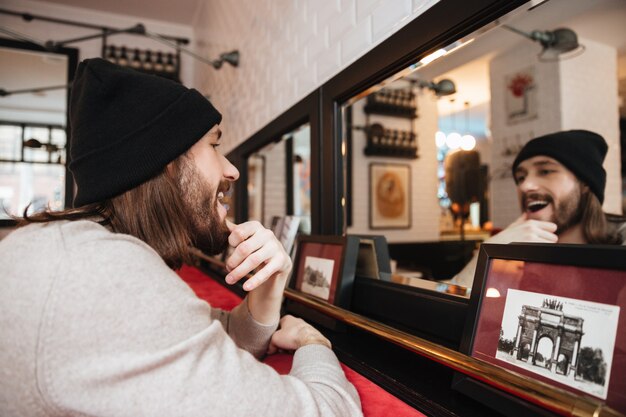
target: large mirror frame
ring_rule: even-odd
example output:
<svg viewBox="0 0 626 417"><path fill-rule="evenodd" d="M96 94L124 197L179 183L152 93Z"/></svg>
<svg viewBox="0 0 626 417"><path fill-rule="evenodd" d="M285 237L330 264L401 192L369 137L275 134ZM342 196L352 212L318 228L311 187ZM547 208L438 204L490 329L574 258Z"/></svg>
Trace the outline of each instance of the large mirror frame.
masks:
<svg viewBox="0 0 626 417"><path fill-rule="evenodd" d="M0 47L21 50L37 52L42 52L63 55L67 57L67 84L71 84L75 76L79 58L79 49L62 47L58 48L53 51L50 51L41 46L29 42L25 42L4 38L0 38ZM73 205L74 189L74 182L73 177L68 168L71 158L70 153L66 151L65 176L65 196L64 200L65 208L71 208ZM71 142L71 136L69 116L69 104L71 88L66 89L65 129L66 135L66 149L69 149ZM0 227L13 227L17 223L13 220L1 219L0 222ZM12 86L1 86L6 89L10 89Z"/></svg>
<svg viewBox="0 0 626 417"><path fill-rule="evenodd" d="M319 233L322 215L332 209L325 201L321 201L321 188L320 158L322 146L319 133L319 91L316 90L289 109L230 152L227 157L237 168L240 173L240 178L235 184L235 221L240 222L248 220L248 191L247 187L249 176L247 159L255 152L308 122L310 126L311 167L311 234Z"/></svg>
<svg viewBox="0 0 626 417"><path fill-rule="evenodd" d="M419 59L484 26L525 3L525 0L500 1L494 0L470 0L466 1L450 0L439 2L388 39L352 64L321 87L322 136L326 142L322 159L323 187L322 194L331 201L334 208L333 216L326 217L322 229L325 234L344 234L346 225L346 205L351 199L342 192L346 187L346 164L344 164L345 148L342 136L342 119L341 108L346 101L365 92L377 84L407 68Z"/></svg>

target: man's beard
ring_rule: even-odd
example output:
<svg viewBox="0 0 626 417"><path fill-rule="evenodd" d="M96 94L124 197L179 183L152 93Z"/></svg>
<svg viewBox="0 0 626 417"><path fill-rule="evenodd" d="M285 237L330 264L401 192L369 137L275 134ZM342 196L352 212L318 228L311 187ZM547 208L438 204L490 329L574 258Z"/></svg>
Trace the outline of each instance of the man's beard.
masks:
<svg viewBox="0 0 626 417"><path fill-rule="evenodd" d="M537 193L524 194L522 197L522 208L525 212L527 206L525 202L529 199L546 201L554 207L553 217L549 220L557 225L557 229L555 233L559 235L581 222L583 215L583 210L581 202L582 192L581 184L577 184L576 188L571 193L564 197L555 205L552 195Z"/></svg>
<svg viewBox="0 0 626 417"><path fill-rule="evenodd" d="M196 168L192 161L187 158L182 158L179 168L179 183L181 195L184 205L184 210L189 220L190 234L194 240L194 245L206 254L215 255L224 251L228 245L228 239L230 232L225 222L220 220L216 202L218 192L227 192L230 187L230 182L222 181L217 189L209 187Z"/></svg>

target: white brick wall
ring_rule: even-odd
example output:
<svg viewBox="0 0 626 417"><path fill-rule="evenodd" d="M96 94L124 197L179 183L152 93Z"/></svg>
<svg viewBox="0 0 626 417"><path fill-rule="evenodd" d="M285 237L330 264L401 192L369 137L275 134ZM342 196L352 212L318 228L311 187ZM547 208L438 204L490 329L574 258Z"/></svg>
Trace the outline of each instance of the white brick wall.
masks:
<svg viewBox="0 0 626 417"><path fill-rule="evenodd" d="M263 212L264 218L262 222L268 228L271 224L271 220L273 216L286 216L286 198L285 165L285 141L270 144L257 153L265 157L265 175L264 188L265 192L263 204L264 208Z"/></svg>
<svg viewBox="0 0 626 417"><path fill-rule="evenodd" d="M607 181L605 192L604 210L613 213L622 213L621 186L621 171L619 125L619 108L617 66L617 52L615 48L586 39L579 39L586 48L583 54L573 59L562 61L560 67L562 129L587 129L601 134L610 146L603 166L607 172Z"/></svg>
<svg viewBox="0 0 626 417"><path fill-rule="evenodd" d="M619 150L616 51L612 48L582 39L581 43L587 46L585 53L575 58L556 62L539 62L537 58L538 46L525 41L493 59L490 65L491 111L491 130L493 138L492 161L490 170L493 177L490 186L492 220L496 228L505 227L520 215L519 206L510 168L516 154L502 155L506 148L520 146L534 137L560 130L585 129L596 131L603 135L609 144L610 150L604 165L608 179L604 209L611 212L621 213L621 183L619 151L610 152L615 149ZM531 66L535 69L538 114L538 118L507 126L505 108L506 76ZM607 97L607 91L615 91L615 96ZM499 176L500 171L508 174L504 179Z"/></svg>
<svg viewBox="0 0 626 417"><path fill-rule="evenodd" d="M192 47L205 56L214 57L227 50L238 49L241 54L241 66L235 69L226 65L218 71L199 63L195 64L195 84L202 92L210 95L213 102L223 112L224 150L229 151L365 53L433 5L438 0L257 0L253 3L237 0L217 0L203 3L194 24L196 42Z"/></svg>

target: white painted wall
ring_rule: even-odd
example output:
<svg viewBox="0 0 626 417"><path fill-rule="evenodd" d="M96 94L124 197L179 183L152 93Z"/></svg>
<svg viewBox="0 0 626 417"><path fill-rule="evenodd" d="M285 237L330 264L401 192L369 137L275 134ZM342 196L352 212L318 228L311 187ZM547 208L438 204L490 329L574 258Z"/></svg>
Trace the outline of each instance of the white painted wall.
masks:
<svg viewBox="0 0 626 417"><path fill-rule="evenodd" d="M194 25L195 48L207 56L216 56L227 50L238 49L241 54L241 66L235 69L226 65L219 71L195 63L195 82L225 116L222 125L225 134L223 138L225 152L233 148L347 66L433 5L438 0L256 0L253 4L240 0L215 0L203 4Z"/></svg>

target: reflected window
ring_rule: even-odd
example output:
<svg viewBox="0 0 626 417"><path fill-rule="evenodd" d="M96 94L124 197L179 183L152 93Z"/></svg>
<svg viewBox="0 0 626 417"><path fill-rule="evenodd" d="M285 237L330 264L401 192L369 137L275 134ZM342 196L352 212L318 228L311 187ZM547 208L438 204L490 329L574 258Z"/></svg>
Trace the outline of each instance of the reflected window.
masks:
<svg viewBox="0 0 626 417"><path fill-rule="evenodd" d="M65 131L67 90L68 56L65 55L6 47L0 47L0 85L7 92L0 100L0 220L10 220L9 214L21 216L27 207L30 214L49 208L53 210L63 210L65 206L66 180L66 146L67 140ZM61 85L61 87L47 90L42 88Z"/></svg>
<svg viewBox="0 0 626 417"><path fill-rule="evenodd" d="M5 124L0 126L0 219L10 219L10 215L16 215L21 216L27 207L30 214L49 208L53 210L63 210L65 198L65 153L66 137L65 130L60 126L43 126L24 124L17 125Z"/></svg>

